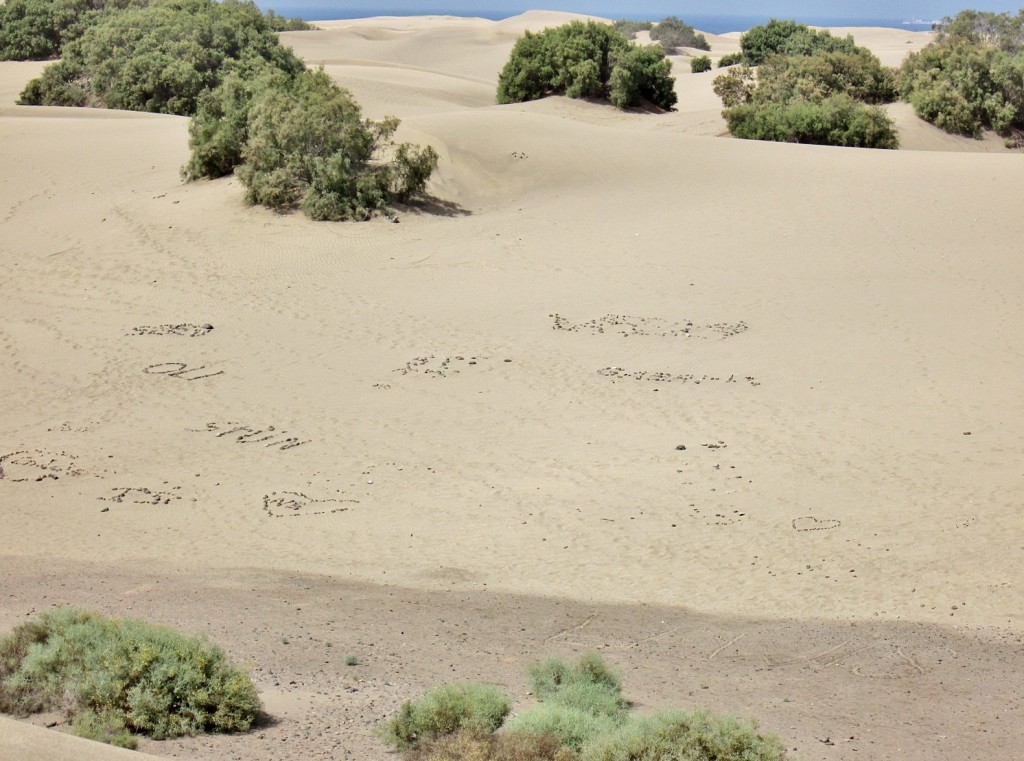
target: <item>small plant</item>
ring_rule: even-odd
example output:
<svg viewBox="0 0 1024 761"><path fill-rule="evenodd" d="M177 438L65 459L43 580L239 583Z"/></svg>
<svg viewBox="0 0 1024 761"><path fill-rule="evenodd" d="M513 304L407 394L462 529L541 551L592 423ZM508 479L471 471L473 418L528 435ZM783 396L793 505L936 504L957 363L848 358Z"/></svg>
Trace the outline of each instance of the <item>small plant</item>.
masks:
<svg viewBox="0 0 1024 761"><path fill-rule="evenodd" d="M706 56L697 56L699 57L692 58L690 64L692 73L701 73L709 71L712 69L712 63L710 57Z"/></svg>
<svg viewBox="0 0 1024 761"><path fill-rule="evenodd" d="M357 655L349 653L345 657L344 662L346 666L353 667L359 665L359 659Z"/></svg>
<svg viewBox="0 0 1024 761"><path fill-rule="evenodd" d="M66 606L42 615L39 620L25 622L0 641L0 712L27 714L48 710L65 710L80 735L126 747L134 747L136 733L157 739L204 732L231 732L248 730L260 709L260 701L248 673L228 663L222 650L200 638L186 637L169 629L127 619L114 619Z"/></svg>
<svg viewBox="0 0 1024 761"><path fill-rule="evenodd" d="M737 52L725 54L718 60L718 68L724 68L743 63L744 60L742 52Z"/></svg>
<svg viewBox="0 0 1024 761"><path fill-rule="evenodd" d="M511 708L511 703L507 695L497 686L477 683L443 685L432 690L418 702L404 702L398 713L378 728L378 733L385 742L401 750L415 747L421 742L452 734L461 729L487 733L493 732L502 725Z"/></svg>

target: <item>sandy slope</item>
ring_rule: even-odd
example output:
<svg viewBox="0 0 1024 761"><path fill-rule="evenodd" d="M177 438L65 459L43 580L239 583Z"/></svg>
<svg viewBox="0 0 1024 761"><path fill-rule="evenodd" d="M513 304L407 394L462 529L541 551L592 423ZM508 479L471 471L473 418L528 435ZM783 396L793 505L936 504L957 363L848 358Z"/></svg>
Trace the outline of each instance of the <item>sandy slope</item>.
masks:
<svg viewBox="0 0 1024 761"><path fill-rule="evenodd" d="M298 53L351 88L369 116L399 115L404 137L437 146L443 161L431 188L439 201L401 214L401 224L320 225L243 206L236 180L181 185L177 171L188 154L184 118L14 107L11 101L37 66L0 64L0 136L6 177L1 185L0 380L10 400L0 421L0 508L7 538L0 565L14 592L0 604L0 625L66 598L130 614L132 574L148 574L193 591L169 603L146 582L147 610L166 622L211 631L259 663L246 622L259 622L265 644L290 621L277 585L294 578L314 589L369 583L358 594L380 606L401 589L406 642L442 614L429 590L450 590L488 602L451 602L471 629L490 617L544 630L551 620L544 597L585 605L661 605L663 610L788 623L771 647L815 656L843 641L842 627L923 625L923 640L879 628L869 640L912 644L836 651L787 688L809 700L796 714L722 696L717 708L771 715L809 743L817 731L810 692L826 684L850 698L842 709L906 758L959 758L983 741L993 753L1020 741L1020 688L995 677L1023 628L1024 539L1020 534L1021 390L1021 156L951 152L976 146L904 120L917 151L881 152L755 143L715 138L724 129L708 76L677 66L680 109L668 115L629 113L558 98L509 108L492 105L495 76L520 31L562 21L566 14L533 13L501 23L440 17L329 23L323 31L284 35ZM863 675L893 673L922 702L980 707L983 694L1002 694L1011 722L955 728L956 742L926 743L932 725L894 728L875 707L896 694L897 681L879 679L864 693ZM435 677L428 647L391 672L378 661L370 706L339 730L341 747L379 754L365 724ZM938 649L964 652L953 626L982 642L967 662L984 673L954 698L921 676L940 673ZM312 692L282 672L258 675L286 731ZM858 40L893 58L927 39L896 30L852 30ZM760 645L739 657L738 672L778 696L781 687L759 662ZM694 699L647 671L637 691L676 704ZM393 635L386 620L352 613L367 642ZM245 597L224 600L218 580L258 576ZM638 608L607 607L602 617L627 627ZM346 695L330 693L320 717L349 710ZM707 658L718 641L670 640ZM333 660L315 689L328 694L339 669ZM207 758L231 758L231 743L203 746ZM735 48L735 38L712 38L714 56ZM246 757L282 757L253 740ZM467 678L460 654L451 646L452 675ZM210 630L208 608L236 623ZM829 648L809 645L825 626ZM832 759L867 750L828 748Z"/></svg>

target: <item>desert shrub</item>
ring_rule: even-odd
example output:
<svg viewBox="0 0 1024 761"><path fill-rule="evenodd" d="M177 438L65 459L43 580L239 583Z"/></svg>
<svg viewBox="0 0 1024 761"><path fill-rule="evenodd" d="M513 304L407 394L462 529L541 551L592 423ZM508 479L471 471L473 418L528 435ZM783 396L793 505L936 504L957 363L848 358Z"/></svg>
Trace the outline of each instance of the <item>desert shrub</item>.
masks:
<svg viewBox="0 0 1024 761"><path fill-rule="evenodd" d="M52 104L95 105L119 109L188 115L195 113L201 96L218 85L235 62L268 64L294 75L304 68L302 62L281 44L254 3L237 0L157 0L151 6L114 13L86 29L80 38L64 44L61 65L49 67L39 79L31 81L22 94L20 102L27 105Z"/></svg>
<svg viewBox="0 0 1024 761"><path fill-rule="evenodd" d="M781 741L773 735L759 733L755 722L711 713L698 709L689 712L671 711L634 719L614 731L602 734L586 745L581 753L583 761L783 761L787 756Z"/></svg>
<svg viewBox="0 0 1024 761"><path fill-rule="evenodd" d="M658 42L667 53L671 53L680 48L686 47L704 50L710 50L710 46L703 34L674 16L670 16L657 23L650 32L651 39Z"/></svg>
<svg viewBox="0 0 1024 761"><path fill-rule="evenodd" d="M811 55L822 52L837 52L854 53L857 49L852 37L840 38L834 37L827 31L810 29L807 25L788 20L771 19L767 24L753 27L740 38L741 49L745 63L755 67L774 55Z"/></svg>
<svg viewBox="0 0 1024 761"><path fill-rule="evenodd" d="M896 95L894 76L869 51L858 49L853 52L823 52L812 55L774 56L763 63L756 73L745 64L715 78L714 88L725 106L723 113L731 133L739 138L858 147L898 148L898 138L891 120L882 110L871 105L891 101Z"/></svg>
<svg viewBox="0 0 1024 761"><path fill-rule="evenodd" d="M736 106L723 112L731 135L743 139L853 147L894 149L899 145L898 136L890 119L880 107L866 105L855 101L842 93L817 101L798 99L782 102L749 103Z"/></svg>
<svg viewBox="0 0 1024 761"><path fill-rule="evenodd" d="M743 63L744 59L743 53L738 51L733 53L726 54L721 57L718 62L718 68L723 68Z"/></svg>
<svg viewBox="0 0 1024 761"><path fill-rule="evenodd" d="M246 140L237 174L247 189L246 201L282 211L301 209L315 220L367 219L377 211L386 211L391 203L406 201L421 193L439 158L432 148L419 149L407 144L395 146L392 139L399 120L390 118L377 122L361 119L361 110L348 92L334 84L322 70L300 74L292 87L268 87L253 98L246 122Z"/></svg>
<svg viewBox="0 0 1024 761"><path fill-rule="evenodd" d="M125 619L114 619L67 607L43 614L39 619L21 625L0 640L0 711L19 714L62 709L70 713L75 730L85 736L131 747L134 743L133 734L143 734L157 739L211 731L222 732L245 731L250 727L261 706L254 686L247 672L229 664L222 650L200 638L189 638L165 628Z"/></svg>
<svg viewBox="0 0 1024 761"><path fill-rule="evenodd" d="M561 657L552 657L529 665L528 674L534 694L541 701L550 700L560 691L567 686L575 684L597 685L617 695L621 693L621 680L617 672L613 669L596 653L584 654L574 665Z"/></svg>
<svg viewBox="0 0 1024 761"><path fill-rule="evenodd" d="M701 73L709 71L712 69L712 63L710 57L706 56L698 56L691 59L691 73Z"/></svg>
<svg viewBox="0 0 1024 761"><path fill-rule="evenodd" d="M86 29L112 13L130 7L140 7L148 4L148 0L8 0L0 5L0 60L43 60L58 57L64 44L81 36Z"/></svg>
<svg viewBox="0 0 1024 761"><path fill-rule="evenodd" d="M409 761L579 761L578 754L564 744L559 737L551 733L535 733L523 731L505 732L495 734L464 727L454 733L424 740L408 752Z"/></svg>
<svg viewBox="0 0 1024 761"><path fill-rule="evenodd" d="M602 733L612 732L620 722L615 718L555 702L542 702L519 714L508 721L506 731L510 733L546 734L556 736L561 744L578 752L582 750L586 744Z"/></svg>
<svg viewBox="0 0 1024 761"><path fill-rule="evenodd" d="M643 97L662 108L671 108L676 102L670 63L662 51L653 46L644 48L634 45L608 24L575 21L568 24L534 33L528 31L517 42L499 76L496 100L503 104L533 100L555 94L563 94L575 98L603 98L622 108L638 105Z"/></svg>
<svg viewBox="0 0 1024 761"><path fill-rule="evenodd" d="M418 702L404 702L398 713L378 728L378 733L385 742L401 750L415 747L420 743L464 730L468 732L462 739L494 732L503 723L511 708L509 697L499 688L492 685L476 683L442 685L432 690Z"/></svg>
<svg viewBox="0 0 1024 761"><path fill-rule="evenodd" d="M1024 9L1015 17L1008 13L997 13L972 10L964 10L955 17L947 17L935 28L939 42L960 39L976 45L996 48L1012 54L1024 50Z"/></svg>
<svg viewBox="0 0 1024 761"><path fill-rule="evenodd" d="M269 27L276 32L295 31L308 31L316 28L299 17L287 17L280 15L270 9L265 12L266 21Z"/></svg>
<svg viewBox="0 0 1024 761"><path fill-rule="evenodd" d="M640 31L650 31L653 27L653 22L624 19L620 19L614 22L613 26L615 30L622 34L628 39L633 40Z"/></svg>
<svg viewBox="0 0 1024 761"><path fill-rule="evenodd" d="M1004 14L992 18L1002 19L993 29L978 31L980 23L977 12L965 12L969 15L965 21L962 14L950 22L938 41L907 57L898 77L899 92L903 98L911 103L920 117L949 132L979 136L984 128L990 128L1006 136L1014 129L1024 128L1024 52L1016 38L1024 33L1024 12L1016 20Z"/></svg>

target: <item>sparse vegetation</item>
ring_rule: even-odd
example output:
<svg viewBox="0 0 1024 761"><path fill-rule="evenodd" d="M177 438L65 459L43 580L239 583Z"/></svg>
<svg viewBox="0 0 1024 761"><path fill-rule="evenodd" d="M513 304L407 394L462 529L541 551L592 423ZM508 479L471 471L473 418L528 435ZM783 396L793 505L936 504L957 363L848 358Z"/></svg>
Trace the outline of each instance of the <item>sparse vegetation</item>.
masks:
<svg viewBox="0 0 1024 761"><path fill-rule="evenodd" d="M614 22L614 28L630 40L635 39L638 33L644 31L650 31L653 27L653 22L625 19L621 19Z"/></svg>
<svg viewBox="0 0 1024 761"><path fill-rule="evenodd" d="M697 31L691 26L674 16L669 16L656 24L651 31L651 39L658 42L666 52L671 54L681 48L694 48L702 50L710 50L710 45L704 35Z"/></svg>
<svg viewBox="0 0 1024 761"><path fill-rule="evenodd" d="M529 667L529 677L538 704L509 720L500 733L494 733L501 720L490 730L483 722L449 720L443 723L451 730L411 733L404 728L416 725L418 712L436 690L418 704L405 703L398 715L382 726L381 735L391 744L405 750L410 761L784 761L787 757L782 742L772 735L760 733L755 722L718 715L699 709L688 711L664 711L648 717L629 717L626 702L622 698L618 674L593 652L573 663L554 657ZM462 717L469 712L461 705L458 711L433 709L427 713Z"/></svg>
<svg viewBox="0 0 1024 761"><path fill-rule="evenodd" d="M23 715L49 710L63 710L73 722L74 731L83 736L127 747L135 747L135 735L146 735L156 739L209 732L231 732L248 730L260 709L260 702L248 672L230 664L222 650L200 638L188 638L171 630L128 619L115 619L65 606L19 626L10 634L0 639L0 712Z"/></svg>
<svg viewBox="0 0 1024 761"><path fill-rule="evenodd" d="M712 70L712 62L709 56L699 56L691 59L691 73L703 73Z"/></svg>
<svg viewBox="0 0 1024 761"><path fill-rule="evenodd" d="M938 39L922 50L907 57L899 75L899 90L902 97L911 103L920 117L949 132L979 137L984 129L991 129L1010 139L1024 127L1024 10L1016 16L966 10L955 18L947 18L938 29Z"/></svg>
<svg viewBox="0 0 1024 761"><path fill-rule="evenodd" d="M636 46L608 24L574 21L569 24L534 33L528 31L516 43L499 77L497 99L502 104L529 101L560 93L573 98L605 98L619 108L638 106L644 99L665 110L675 105L674 79L670 76L671 64L658 46Z"/></svg>

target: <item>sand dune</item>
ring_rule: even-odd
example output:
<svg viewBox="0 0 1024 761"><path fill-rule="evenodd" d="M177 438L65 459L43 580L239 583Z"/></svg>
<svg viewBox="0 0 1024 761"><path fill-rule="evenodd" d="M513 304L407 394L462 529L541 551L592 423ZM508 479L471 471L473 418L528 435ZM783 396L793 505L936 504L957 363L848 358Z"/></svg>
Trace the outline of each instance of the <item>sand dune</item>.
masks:
<svg viewBox="0 0 1024 761"><path fill-rule="evenodd" d="M440 202L402 211L401 223L319 224L243 206L237 180L181 184L177 170L187 158L187 120L178 117L16 107L13 99L39 65L0 63L0 142L6 175L1 185L0 380L9 400L0 423L0 503L7 540L0 563L12 593L0 606L0 627L67 598L133 614L132 573L146 574L147 612L166 622L212 632L255 658L277 646L292 588L336 589L340 621L352 599L387 608L390 595L405 594L401 672L381 652L354 725L338 717L363 696L325 699L285 668L256 674L283 722L262 732L277 739L302 718L305 699L360 758L383 756L366 725L440 674L417 646L417 626L445 615L437 590L481 597L524 626L547 627L550 599L601 607L602 620L628 622L648 605L675 614L786 623L773 646L825 626L834 645L850 625L918 627L914 646L859 651L857 663L823 659L794 673L785 693L809 700L783 709L716 692L716 708L767 715L809 744L826 724L809 695L823 684L849 698L843 726L882 744L837 747L836 757L962 758L974 750L1019 747L1021 686L978 678L958 697L933 684L925 693L929 708L1004 694L1007 718L994 728L964 719L939 746L921 722L893 728L875 705L921 712L896 684L877 679L868 693L857 675L936 671L939 650L963 635L987 642L975 655L993 675L1024 627L1019 499L1024 413L1021 390L1021 155L935 131L895 106L907 150L893 153L727 140L709 75L692 75L678 56L679 111L668 114L628 113L560 98L502 108L493 103L493 83L518 33L568 19L564 13L532 13L502 22L436 17L329 22L321 31L284 35L300 55L351 89L371 117L399 115L402 137L435 145L443 160L430 188ZM928 40L911 32L852 30L890 63ZM231 758L232 738L146 745L148 753ZM654 699L686 703L693 685L669 687L648 671L636 690ZM777 692L753 650L728 673ZM293 758L313 758L335 746L292 733ZM367 643L384 638L389 621L355 613ZM204 607L261 627L213 629ZM466 625L481 625L485 605L452 600ZM305 664L323 677L316 688L335 696L336 667ZM450 677L472 678L453 645ZM247 758L278 758L250 736ZM737 47L729 36L711 38L714 57ZM162 599L159 578L193 591ZM575 653L575 638L530 641Z"/></svg>

